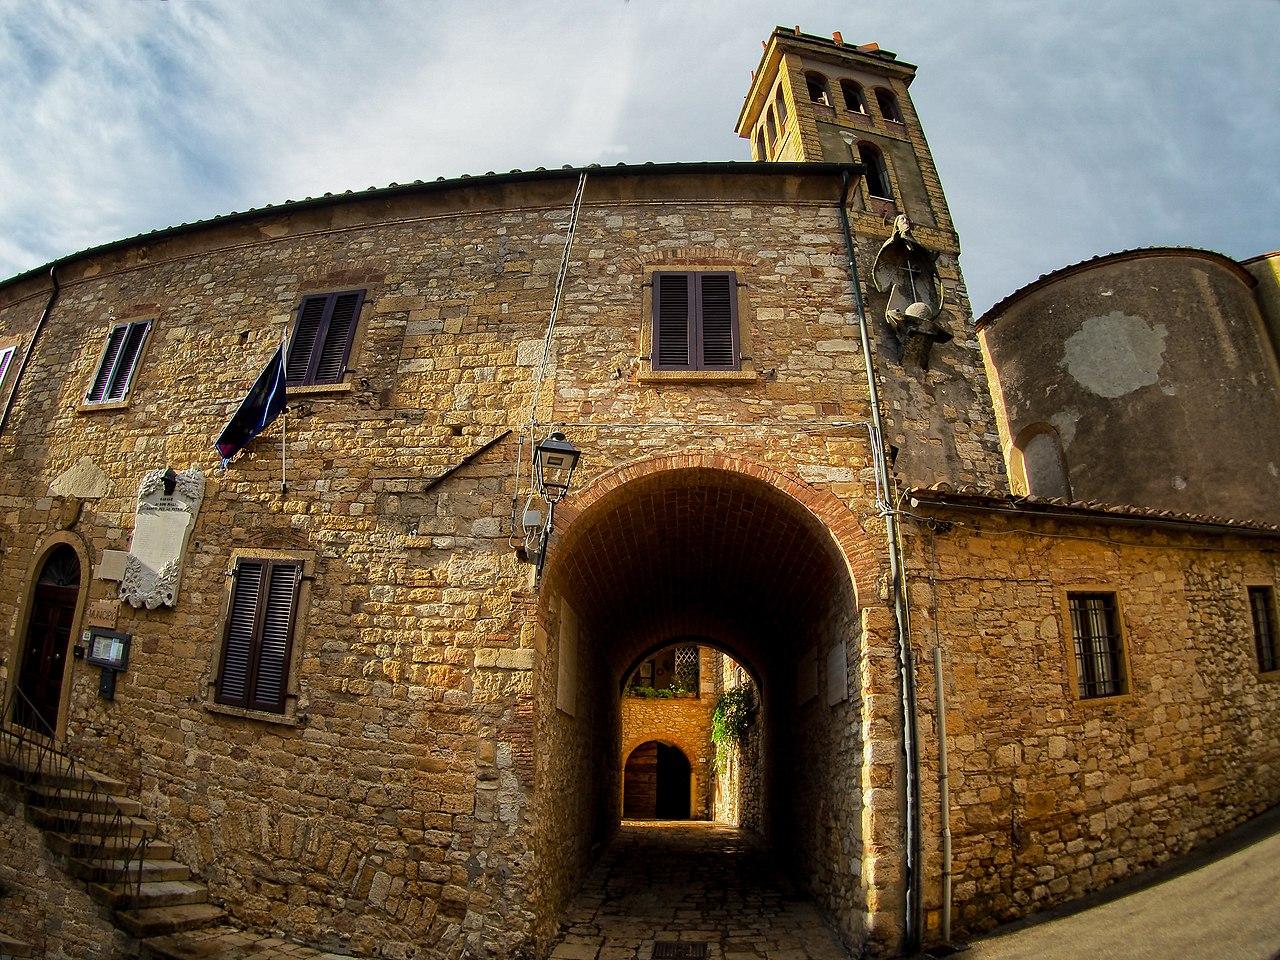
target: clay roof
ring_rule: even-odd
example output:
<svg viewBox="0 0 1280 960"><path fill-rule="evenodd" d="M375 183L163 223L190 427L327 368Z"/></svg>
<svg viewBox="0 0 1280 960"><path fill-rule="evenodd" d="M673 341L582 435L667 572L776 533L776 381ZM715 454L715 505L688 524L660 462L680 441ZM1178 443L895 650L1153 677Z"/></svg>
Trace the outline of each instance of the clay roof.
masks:
<svg viewBox="0 0 1280 960"><path fill-rule="evenodd" d="M0 281L0 289L39 275L48 274L51 269L92 255L108 252L142 242L151 242L213 226L239 222L263 215L369 199L447 190L468 186L501 184L556 179L575 179L585 171L590 177L637 175L673 175L707 173L787 176L832 174L848 171L856 175L861 172L861 165L853 163L812 162L704 161L692 162L627 164L621 163L608 167L595 164L579 167L568 165L558 168L514 169L505 173L490 172L474 176L466 174L453 178L438 177L432 181L416 180L408 184L392 183L383 187L371 186L363 190L349 190L251 208L158 229L82 249Z"/></svg>
<svg viewBox="0 0 1280 960"><path fill-rule="evenodd" d="M976 320L975 328L979 329L996 320L1013 304L1027 295L1055 281L1097 266L1128 260L1163 257L1197 257L1215 261L1235 271L1245 283L1251 287L1256 285L1257 279L1232 258L1212 250L1186 246L1154 246L1129 249L1095 256L1057 269L1042 275L1035 280L1014 291L995 304Z"/></svg>
<svg viewBox="0 0 1280 960"><path fill-rule="evenodd" d="M1043 516L1047 515L1062 519L1125 523L1194 525L1251 535L1280 535L1280 525L1253 520L1245 520L1131 505L1012 494L969 486L955 487L945 481L925 487L908 489L905 495L919 502L964 508Z"/></svg>

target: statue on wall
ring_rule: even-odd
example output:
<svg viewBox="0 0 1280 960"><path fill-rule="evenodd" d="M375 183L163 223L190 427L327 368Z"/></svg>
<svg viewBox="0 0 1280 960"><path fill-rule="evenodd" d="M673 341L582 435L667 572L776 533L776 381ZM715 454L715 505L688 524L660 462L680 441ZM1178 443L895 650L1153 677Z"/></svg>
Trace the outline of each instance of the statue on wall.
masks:
<svg viewBox="0 0 1280 960"><path fill-rule="evenodd" d="M912 224L906 215L898 215L894 221L893 232L877 253L872 270L872 278L877 291L890 294L886 310L886 320L898 339L902 352L902 363L927 369L930 353L934 344L950 342L953 334L937 319L942 311L943 289L936 265L939 255L920 244L912 234Z"/></svg>
<svg viewBox="0 0 1280 960"><path fill-rule="evenodd" d="M121 599L136 607L156 608L162 606L171 607L176 604L181 575L182 558L204 495L205 477L198 468L192 467L179 473L169 469L148 471L143 477L139 487L134 530L119 589Z"/></svg>

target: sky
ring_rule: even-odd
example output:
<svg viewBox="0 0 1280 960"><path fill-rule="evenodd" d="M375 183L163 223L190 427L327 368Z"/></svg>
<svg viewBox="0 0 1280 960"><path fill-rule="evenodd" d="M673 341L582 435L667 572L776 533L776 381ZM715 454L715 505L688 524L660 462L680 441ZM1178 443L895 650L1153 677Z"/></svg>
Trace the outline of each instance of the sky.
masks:
<svg viewBox="0 0 1280 960"><path fill-rule="evenodd" d="M785 3L756 0L538 0L0 0L0 278L79 250L153 229L288 199L444 176L568 164L749 159L749 145L732 131L764 40L778 23L856 43L874 41L920 67L912 92L962 241L962 265L976 313L1048 270L1096 255L1137 246L1189 245L1245 258L1280 247L1280 0L795 0Z"/></svg>

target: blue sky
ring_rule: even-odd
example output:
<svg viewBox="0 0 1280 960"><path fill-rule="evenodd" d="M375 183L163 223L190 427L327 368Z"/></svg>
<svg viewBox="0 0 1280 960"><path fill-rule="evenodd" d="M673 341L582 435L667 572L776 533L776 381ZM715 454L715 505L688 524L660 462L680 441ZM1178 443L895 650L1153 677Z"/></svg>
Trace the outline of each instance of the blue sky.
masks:
<svg viewBox="0 0 1280 960"><path fill-rule="evenodd" d="M1097 254L1135 246L1176 244L1206 247L1244 258L1280 246L1280 0L1033 2L892 0L825 2L610 0L589 3L374 0L0 0L0 269L9 276L69 252L158 227L327 191L540 165L749 158L749 148L732 130L764 37L780 22L823 36L838 28L849 42L876 41L921 68L912 90L961 235L965 273L977 312L1045 271Z"/></svg>

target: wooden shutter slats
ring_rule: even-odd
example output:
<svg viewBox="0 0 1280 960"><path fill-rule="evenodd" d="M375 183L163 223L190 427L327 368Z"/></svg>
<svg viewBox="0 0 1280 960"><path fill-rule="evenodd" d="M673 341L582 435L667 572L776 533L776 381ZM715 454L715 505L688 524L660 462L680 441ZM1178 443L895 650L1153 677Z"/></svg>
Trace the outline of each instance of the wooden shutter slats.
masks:
<svg viewBox="0 0 1280 960"><path fill-rule="evenodd" d="M296 565L272 563L269 573L252 701L254 706L274 710L283 710L287 683L289 646L298 571Z"/></svg>
<svg viewBox="0 0 1280 960"><path fill-rule="evenodd" d="M301 385L307 382L314 348L327 305L327 297L308 297L302 304L286 363L286 385Z"/></svg>
<svg viewBox="0 0 1280 960"><path fill-rule="evenodd" d="M702 369L735 369L737 365L734 283L732 274L701 274L700 279L700 327L701 365Z"/></svg>
<svg viewBox="0 0 1280 960"><path fill-rule="evenodd" d="M89 392L86 398L87 402L101 402L105 400L112 373L114 369L128 330L127 325L122 324L111 328L106 346Z"/></svg>
<svg viewBox="0 0 1280 960"><path fill-rule="evenodd" d="M284 712L287 695L294 617L301 570L300 563L285 561L241 560L236 568L216 696L218 702L279 713Z"/></svg>
<svg viewBox="0 0 1280 960"><path fill-rule="evenodd" d="M362 297L359 292L335 295L333 309L317 363L314 383L339 383L343 375L357 324L358 313Z"/></svg>
<svg viewBox="0 0 1280 960"><path fill-rule="evenodd" d="M237 568L234 580L219 681L217 698L220 702L245 705L248 697L259 602L264 569L262 562L242 561Z"/></svg>
<svg viewBox="0 0 1280 960"><path fill-rule="evenodd" d="M652 362L654 370L736 370L740 368L737 308L736 275L731 272L707 272L667 273L655 273L653 300L654 308Z"/></svg>
<svg viewBox="0 0 1280 960"><path fill-rule="evenodd" d="M688 274L660 274L655 277L655 367L662 369L688 368L691 362L693 298Z"/></svg>
<svg viewBox="0 0 1280 960"><path fill-rule="evenodd" d="M150 325L148 320L129 325L117 358L106 395L108 402L122 399L127 392Z"/></svg>
<svg viewBox="0 0 1280 960"><path fill-rule="evenodd" d="M359 290L312 296L305 299L299 309L298 318L288 354L286 383L293 386L340 383L345 372L356 330L365 291Z"/></svg>

